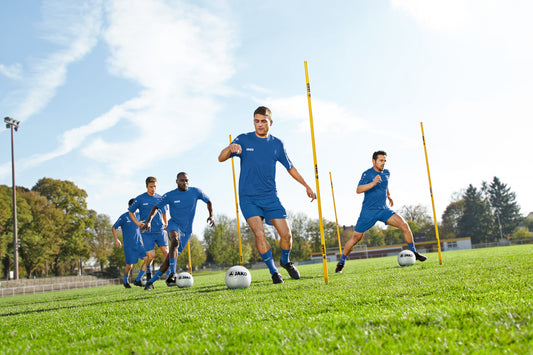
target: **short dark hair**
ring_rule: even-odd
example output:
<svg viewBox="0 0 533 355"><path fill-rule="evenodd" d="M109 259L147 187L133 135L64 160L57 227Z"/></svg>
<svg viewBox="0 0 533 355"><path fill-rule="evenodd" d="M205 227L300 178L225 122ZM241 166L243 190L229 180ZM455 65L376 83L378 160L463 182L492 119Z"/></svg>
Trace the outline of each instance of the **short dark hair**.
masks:
<svg viewBox="0 0 533 355"><path fill-rule="evenodd" d="M272 114L271 110L267 107L263 106L259 106L254 112L254 118L256 114L260 114L268 117L270 121L271 119L272 121Z"/></svg>
<svg viewBox="0 0 533 355"><path fill-rule="evenodd" d="M377 150L379 151L374 152L372 156L373 161L374 160L377 160L378 155L382 155L387 156L387 153L386 152L382 150Z"/></svg>
<svg viewBox="0 0 533 355"><path fill-rule="evenodd" d="M154 177L152 176L150 176L146 178L146 186L150 183L158 182L156 181L158 180Z"/></svg>
<svg viewBox="0 0 533 355"><path fill-rule="evenodd" d="M185 172L179 172L177 175L177 179L179 179L179 176L182 175L189 175Z"/></svg>
<svg viewBox="0 0 533 355"><path fill-rule="evenodd" d="M131 206L135 200L134 198L133 198L129 200L128 205L129 206Z"/></svg>

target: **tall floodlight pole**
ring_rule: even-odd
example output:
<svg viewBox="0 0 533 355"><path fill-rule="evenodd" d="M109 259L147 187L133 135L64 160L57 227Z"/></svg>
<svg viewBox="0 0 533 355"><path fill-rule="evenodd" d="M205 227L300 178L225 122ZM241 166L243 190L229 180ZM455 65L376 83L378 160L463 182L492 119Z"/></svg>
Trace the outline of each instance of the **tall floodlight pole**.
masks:
<svg viewBox="0 0 533 355"><path fill-rule="evenodd" d="M16 195L15 172L14 147L14 131L18 131L20 121L17 121L9 117L5 117L4 120L6 124L6 128L10 128L11 132L12 173L12 186L13 208L13 234L14 256L14 279L17 280L19 279L18 250L17 224L17 216Z"/></svg>

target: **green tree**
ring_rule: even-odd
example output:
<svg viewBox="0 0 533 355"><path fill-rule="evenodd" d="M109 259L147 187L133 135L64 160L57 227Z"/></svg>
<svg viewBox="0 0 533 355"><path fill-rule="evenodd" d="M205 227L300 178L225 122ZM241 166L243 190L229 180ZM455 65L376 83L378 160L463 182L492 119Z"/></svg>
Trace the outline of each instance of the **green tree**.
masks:
<svg viewBox="0 0 533 355"><path fill-rule="evenodd" d="M236 265L240 263L239 248L236 221L235 219L231 219L223 215L221 215L216 217L216 226L213 228L207 227L204 231L204 244L208 260L211 260L218 265ZM243 256L243 263L247 263L251 255L251 248L243 243L241 240Z"/></svg>
<svg viewBox="0 0 533 355"><path fill-rule="evenodd" d="M38 273L42 276L46 271L46 267L52 259L52 256L58 249L59 240L57 236L57 227L54 222L61 217L61 212L37 192L29 191L18 193L25 201L30 210L31 218L20 224L19 230L20 240L20 246L19 250L22 260L22 264L26 271L26 276L30 279L32 272L34 275Z"/></svg>
<svg viewBox="0 0 533 355"><path fill-rule="evenodd" d="M495 240L500 239L500 226L503 235L510 236L513 231L523 219L520 213L520 208L516 200L516 194L505 184L498 178L494 177L492 182L489 184L485 182L482 183L482 190L490 205L492 213L496 221L493 221L492 235Z"/></svg>
<svg viewBox="0 0 533 355"><path fill-rule="evenodd" d="M91 256L97 259L97 260L100 265L100 270L104 272L104 268L108 263L108 257L112 254L114 246L114 240L112 232L112 224L109 216L104 214L98 214L92 210L90 212L94 217L94 227L92 230L92 237L89 242L91 249Z"/></svg>
<svg viewBox="0 0 533 355"><path fill-rule="evenodd" d="M532 237L533 236L532 234L527 227L522 227L515 230L514 230L512 234L512 238L518 240L523 239L527 239Z"/></svg>
<svg viewBox="0 0 533 355"><path fill-rule="evenodd" d="M461 217L458 224L458 237L470 237L473 244L481 243L490 241L489 237L490 231L490 225L491 221L489 209L487 204L484 200L481 192L476 189L472 184L470 184L463 195L464 205L463 215Z"/></svg>
<svg viewBox="0 0 533 355"><path fill-rule="evenodd" d="M452 202L448 205L443 213L442 217L442 222L440 227L440 231L442 235L443 239L454 238L458 235L459 231L459 223L464 213L465 203L463 199Z"/></svg>
<svg viewBox="0 0 533 355"><path fill-rule="evenodd" d="M95 214L90 212L87 208L86 200L87 194L84 190L77 187L73 182L67 181L57 180L49 178L41 178L31 190L38 192L63 213L62 217L56 221L58 234L60 238L60 243L58 252L54 256L53 265L53 269L56 275L60 275L63 271L68 270L78 269L78 274L81 274L82 268L82 261L88 259L90 254L90 248L89 241L91 237L90 229L94 226Z"/></svg>
<svg viewBox="0 0 533 355"><path fill-rule="evenodd" d="M206 253L204 249L201 241L193 234L189 240L190 251L191 255L191 265L193 269L196 269L202 265L206 260ZM177 266L178 266L184 269L189 269L189 256L188 249L186 246L182 253L178 257L177 262Z"/></svg>

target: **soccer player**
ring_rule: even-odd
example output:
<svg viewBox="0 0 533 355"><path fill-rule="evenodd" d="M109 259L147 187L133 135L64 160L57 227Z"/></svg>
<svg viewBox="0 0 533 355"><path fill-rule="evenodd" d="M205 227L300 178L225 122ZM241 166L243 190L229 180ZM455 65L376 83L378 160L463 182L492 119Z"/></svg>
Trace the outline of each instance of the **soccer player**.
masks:
<svg viewBox="0 0 533 355"><path fill-rule="evenodd" d="M360 215L358 219L351 238L345 245L342 256L335 269L336 273L342 272L347 258L354 246L362 239L364 232L371 228L378 220L389 225L400 229L402 232L410 250L415 254L416 259L422 262L428 259L416 251L412 233L408 225L403 218L388 207L386 202L387 198L392 208L393 202L388 187L390 172L384 168L386 161L386 152L380 150L373 153L372 160L373 166L363 173L356 190L356 194L365 193Z"/></svg>
<svg viewBox="0 0 533 355"><path fill-rule="evenodd" d="M157 185L157 178L150 176L145 179L147 192L137 196L132 204L128 209L130 217L141 230L144 247L148 257L148 262L146 274L148 279L152 278L151 267L155 254L155 243L159 246L164 259L168 253L168 240L165 231L167 223L167 208L158 211L157 215L152 222L152 230L147 232L142 230L149 215L153 206L160 202L161 196L156 193ZM139 210L139 214L142 221L136 219L134 212Z"/></svg>
<svg viewBox="0 0 533 355"><path fill-rule="evenodd" d="M291 278L299 279L301 275L289 259L292 244L292 236L287 220L287 214L278 197L275 183L276 163L279 161L293 178L305 187L307 196L313 201L316 195L293 165L286 153L283 142L279 139L269 134L269 129L273 122L271 110L263 105L255 110L253 118L255 131L239 135L231 144L222 150L218 158L221 163L232 157L239 157L241 161L241 166L239 182L239 195L241 210L247 222L255 236L256 246L263 260L270 270L274 284L283 283L283 279L273 260L271 247L266 238L263 221L274 226L280 235L281 257L280 265L287 270Z"/></svg>
<svg viewBox="0 0 533 355"><path fill-rule="evenodd" d="M124 250L126 262L126 267L124 273L124 288L131 288L128 278L133 264L135 264L140 259L144 260L144 263L134 283L137 286L141 286L141 280L146 270L147 260L147 254L145 252L139 227L132 221L129 215L129 211L121 215L112 227L112 231L115 241L116 247L121 249L122 245L117 236L117 229L121 227L123 238ZM135 199L130 199L127 206L131 206Z"/></svg>
<svg viewBox="0 0 533 355"><path fill-rule="evenodd" d="M150 278L145 286L145 290L149 290L153 288L153 283L159 279L167 270L171 270L166 280L167 286L175 286L176 282L176 263L178 255L184 250L191 236L194 217L196 210L197 201L200 200L206 202L209 215L206 222L212 227L215 225L213 215L212 203L207 195L198 188L194 187L189 187L189 182L188 175L184 172L179 172L176 178L177 188L164 194L161 199L152 209L146 220L144 230L150 230L153 217L158 213L158 211L169 206L170 214L171 218L167 227L168 234L170 242L170 249L168 254L159 269L151 279Z"/></svg>

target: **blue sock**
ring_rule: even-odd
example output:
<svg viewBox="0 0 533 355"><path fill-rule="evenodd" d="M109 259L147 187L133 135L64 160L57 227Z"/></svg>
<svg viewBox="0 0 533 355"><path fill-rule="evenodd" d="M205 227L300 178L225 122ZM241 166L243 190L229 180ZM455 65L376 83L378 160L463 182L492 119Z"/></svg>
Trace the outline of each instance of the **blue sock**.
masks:
<svg viewBox="0 0 533 355"><path fill-rule="evenodd" d="M151 273L152 271L151 272L151 267L152 266L148 265L147 264L146 273Z"/></svg>
<svg viewBox="0 0 533 355"><path fill-rule="evenodd" d="M149 281L150 283L154 283L155 281L159 280L159 279L163 274L159 269L155 274Z"/></svg>
<svg viewBox="0 0 533 355"><path fill-rule="evenodd" d="M274 273L278 272L278 270L275 265L274 262L272 255L272 248L265 253L260 255L265 263L269 269L271 274L273 275Z"/></svg>
<svg viewBox="0 0 533 355"><path fill-rule="evenodd" d="M136 278L136 281L141 281L143 276L145 272L146 271L144 271L141 269L138 274Z"/></svg>
<svg viewBox="0 0 533 355"><path fill-rule="evenodd" d="M129 276L129 275L124 275L124 284L130 283L129 282L128 280Z"/></svg>
<svg viewBox="0 0 533 355"><path fill-rule="evenodd" d="M282 248L281 251L281 263L285 264L289 263L289 256L291 251L290 249L286 250Z"/></svg>
<svg viewBox="0 0 533 355"><path fill-rule="evenodd" d="M416 252L416 248L415 247L414 242L410 243L408 243L409 250L413 251L411 252Z"/></svg>
<svg viewBox="0 0 533 355"><path fill-rule="evenodd" d="M176 270L177 258L169 258L169 272L172 273L176 273Z"/></svg>
<svg viewBox="0 0 533 355"><path fill-rule="evenodd" d="M339 264L345 264L347 257L347 256L343 254L340 260L339 259Z"/></svg>

